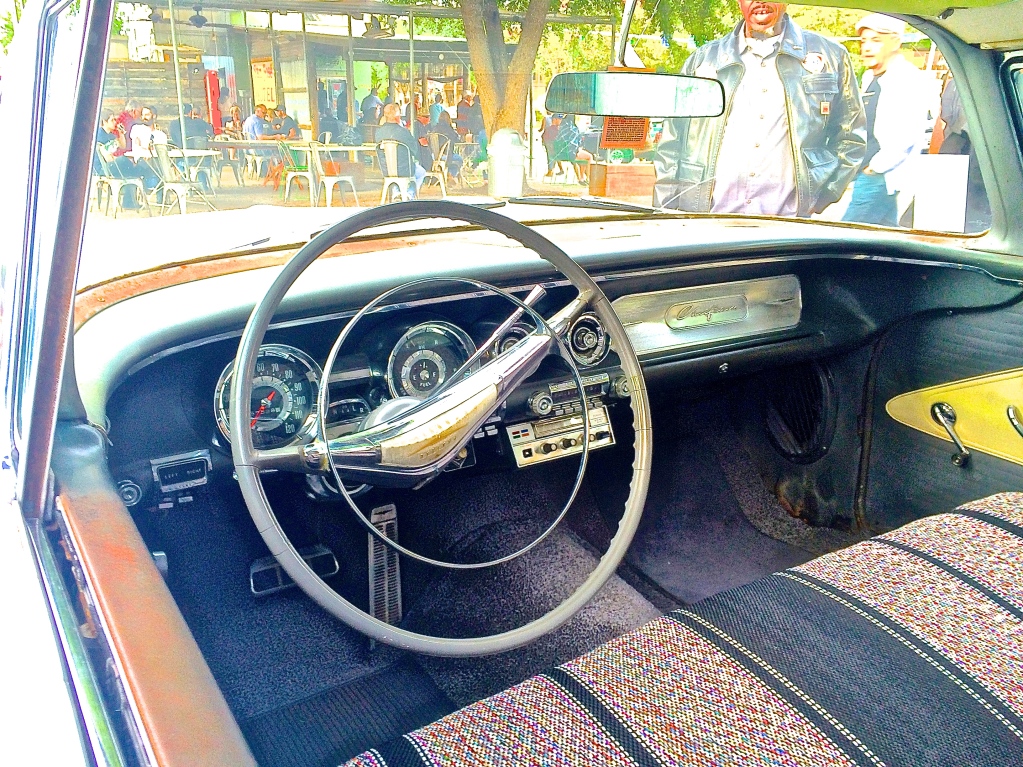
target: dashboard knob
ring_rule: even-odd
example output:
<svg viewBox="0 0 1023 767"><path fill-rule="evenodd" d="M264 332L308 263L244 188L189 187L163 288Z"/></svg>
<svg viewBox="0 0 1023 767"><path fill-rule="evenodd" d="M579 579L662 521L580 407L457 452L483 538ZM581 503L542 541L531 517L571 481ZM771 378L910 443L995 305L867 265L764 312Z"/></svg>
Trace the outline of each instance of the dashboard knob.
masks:
<svg viewBox="0 0 1023 767"><path fill-rule="evenodd" d="M549 415L553 409L553 400L548 392L538 391L529 397L528 403L530 410L535 414L541 416Z"/></svg>
<svg viewBox="0 0 1023 767"><path fill-rule="evenodd" d="M617 398L629 398L631 393L628 379L623 375L615 378L611 390L612 395Z"/></svg>
<svg viewBox="0 0 1023 767"><path fill-rule="evenodd" d="M540 452L544 454L548 454L555 451L559 448L556 443L545 443L540 446Z"/></svg>
<svg viewBox="0 0 1023 767"><path fill-rule="evenodd" d="M562 449L568 449L576 445L576 440L571 438L563 438L561 441L561 445Z"/></svg>

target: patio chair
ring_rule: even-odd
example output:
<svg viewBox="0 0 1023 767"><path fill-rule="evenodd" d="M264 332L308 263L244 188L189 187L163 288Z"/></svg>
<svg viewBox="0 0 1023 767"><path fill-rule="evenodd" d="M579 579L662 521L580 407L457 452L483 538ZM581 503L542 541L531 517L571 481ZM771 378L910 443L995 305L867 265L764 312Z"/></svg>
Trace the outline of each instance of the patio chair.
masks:
<svg viewBox="0 0 1023 767"><path fill-rule="evenodd" d="M245 149L246 168L252 179L259 179L269 170L271 158L267 155L260 153L260 150Z"/></svg>
<svg viewBox="0 0 1023 767"><path fill-rule="evenodd" d="M327 173L323 163L322 144L310 143L310 153L313 159L313 164L319 180L317 188L317 201L319 194L319 188L323 188L326 195L326 207L331 207L332 196L334 187L340 192L342 205L346 204L345 194L343 184L349 185L355 198L356 207L360 206L354 181L354 177L350 175L332 175Z"/></svg>
<svg viewBox="0 0 1023 767"><path fill-rule="evenodd" d="M106 201L104 214L109 216L111 199L114 203L113 217L116 218L119 211L125 209L123 204L122 193L128 191L137 196L141 204L151 216L152 212L142 179L138 178L123 178L115 174L107 160L99 155L100 164L102 171L102 175L94 177L93 184L97 209L101 208L104 189L106 193Z"/></svg>
<svg viewBox="0 0 1023 767"><path fill-rule="evenodd" d="M387 203L390 190L396 190L398 198L404 201L412 200L415 196L415 177L407 174L400 175L401 159L405 160L404 167L408 168L410 173L415 166L415 161L408 146L397 141L391 140L383 140L378 145L377 155L383 178L381 200L380 204Z"/></svg>
<svg viewBox="0 0 1023 767"><path fill-rule="evenodd" d="M227 148L222 150L222 155L217 174L219 183L221 174L224 167L230 167L238 186L244 186L244 177L247 163L247 159L241 150L234 148ZM225 134L221 134L214 137L213 142L230 140L231 137Z"/></svg>
<svg viewBox="0 0 1023 767"><path fill-rule="evenodd" d="M445 179L447 175L447 166L451 140L437 133L428 133L427 140L433 159L432 165L425 175L424 180L433 179L438 182L441 190L442 196L446 198L446 186Z"/></svg>
<svg viewBox="0 0 1023 767"><path fill-rule="evenodd" d="M172 193L181 214L186 214L186 201L191 195L211 210L217 210L205 193L200 183L183 174L176 164L170 159L168 144L154 144L153 149L155 156L155 168L161 182L156 191L158 196L162 194L161 211L161 215L165 215L168 209L172 206L169 198Z"/></svg>
<svg viewBox="0 0 1023 767"><path fill-rule="evenodd" d="M295 151L288 145L281 141L279 148L284 165L282 170L285 185L284 196L284 202L288 201L293 183L299 179L305 180L309 186L310 206L316 206L318 202L318 185L312 168L310 168L307 159L299 160L296 156Z"/></svg>
<svg viewBox="0 0 1023 767"><path fill-rule="evenodd" d="M321 144L330 144L333 137L333 133L329 131L325 131L320 133L316 141Z"/></svg>

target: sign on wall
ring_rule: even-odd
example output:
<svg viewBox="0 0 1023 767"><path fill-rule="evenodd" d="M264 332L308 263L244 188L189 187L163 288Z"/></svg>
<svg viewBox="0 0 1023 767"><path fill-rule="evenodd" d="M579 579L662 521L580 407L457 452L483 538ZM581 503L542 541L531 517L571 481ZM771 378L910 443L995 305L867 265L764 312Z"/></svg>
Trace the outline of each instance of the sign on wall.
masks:
<svg viewBox="0 0 1023 767"><path fill-rule="evenodd" d="M251 61L253 97L253 105L261 104L274 107L277 103L277 91L274 67L272 59L255 59Z"/></svg>

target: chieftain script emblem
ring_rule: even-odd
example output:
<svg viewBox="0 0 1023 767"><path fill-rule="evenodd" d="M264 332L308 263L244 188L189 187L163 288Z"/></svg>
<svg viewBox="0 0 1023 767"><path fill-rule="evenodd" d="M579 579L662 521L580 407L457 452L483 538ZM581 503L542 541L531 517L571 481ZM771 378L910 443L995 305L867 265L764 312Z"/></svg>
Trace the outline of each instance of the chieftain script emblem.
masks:
<svg viewBox="0 0 1023 767"><path fill-rule="evenodd" d="M741 321L746 319L748 314L746 297L742 295L728 296L673 304L666 312L664 322L673 329L682 330Z"/></svg>

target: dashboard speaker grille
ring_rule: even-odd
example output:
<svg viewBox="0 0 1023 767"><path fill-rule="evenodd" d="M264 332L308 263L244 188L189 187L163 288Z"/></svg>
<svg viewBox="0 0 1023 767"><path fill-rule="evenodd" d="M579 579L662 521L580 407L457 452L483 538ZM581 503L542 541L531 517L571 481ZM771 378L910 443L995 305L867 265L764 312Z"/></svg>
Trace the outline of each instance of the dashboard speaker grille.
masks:
<svg viewBox="0 0 1023 767"><path fill-rule="evenodd" d="M826 367L815 361L794 367L784 369L773 376L767 388L765 410L767 432L774 447L787 459L796 463L811 463L821 458L828 450L834 433L837 411L837 401L832 378Z"/></svg>

